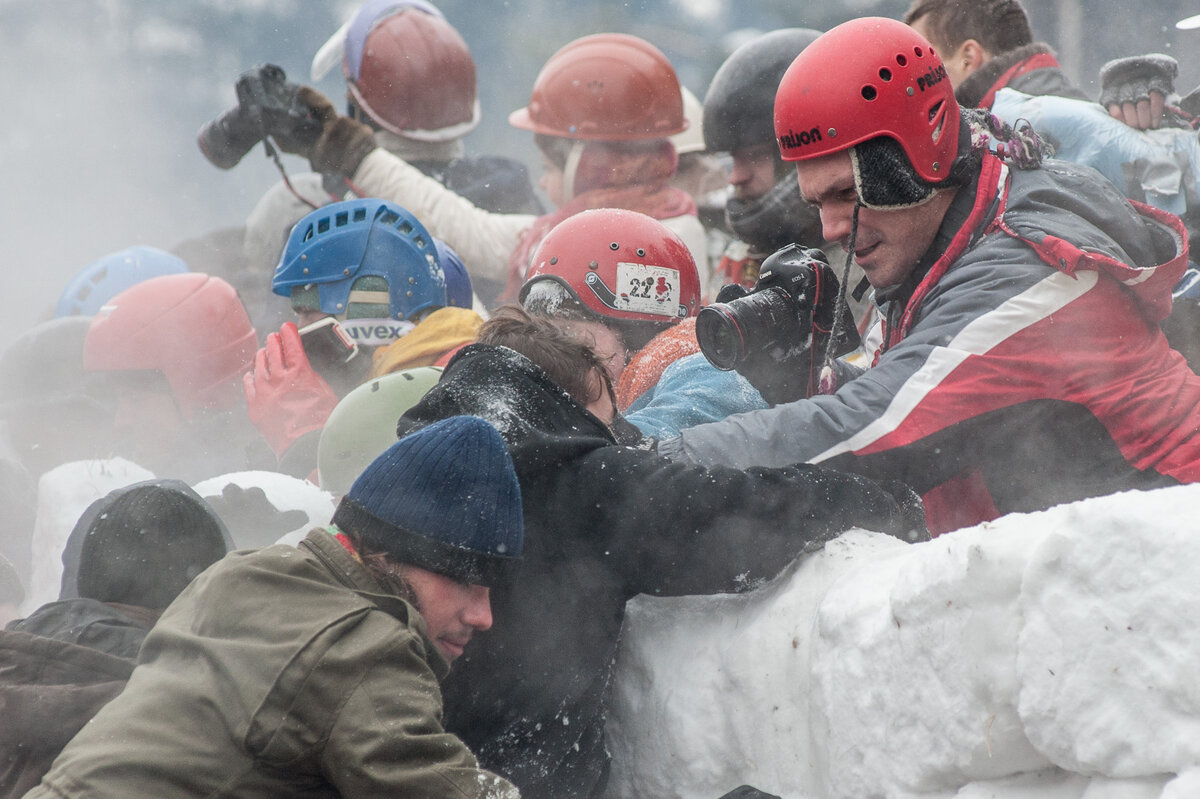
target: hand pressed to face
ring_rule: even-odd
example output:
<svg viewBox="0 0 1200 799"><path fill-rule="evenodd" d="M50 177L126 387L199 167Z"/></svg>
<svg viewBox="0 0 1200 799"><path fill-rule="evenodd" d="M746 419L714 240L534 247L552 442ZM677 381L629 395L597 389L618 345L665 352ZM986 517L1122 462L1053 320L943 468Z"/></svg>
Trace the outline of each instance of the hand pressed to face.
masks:
<svg viewBox="0 0 1200 799"><path fill-rule="evenodd" d="M428 636L447 661L451 662L461 655L475 631L485 631L493 625L490 603L490 590L483 586L466 584L416 566L405 564L400 566L400 572L415 594L417 607L426 623Z"/></svg>
<svg viewBox="0 0 1200 799"><path fill-rule="evenodd" d="M937 191L930 200L919 205L895 210L881 210L859 207L854 257L873 287L882 288L899 284L913 271L922 256L931 245L954 194L953 190ZM797 162L797 175L802 196L819 210L824 238L848 247L857 195L851 158L848 150L810 160Z"/></svg>

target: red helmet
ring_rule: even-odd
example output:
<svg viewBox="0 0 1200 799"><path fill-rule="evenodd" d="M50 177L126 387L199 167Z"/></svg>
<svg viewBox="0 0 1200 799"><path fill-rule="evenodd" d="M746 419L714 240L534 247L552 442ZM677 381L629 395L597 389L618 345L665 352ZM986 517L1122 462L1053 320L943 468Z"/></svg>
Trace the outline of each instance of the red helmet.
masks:
<svg viewBox="0 0 1200 799"><path fill-rule="evenodd" d="M958 149L959 111L944 65L929 43L906 24L886 18L868 17L845 22L820 36L797 56L783 76L775 98L774 117L775 133L784 161L801 161L841 152L872 138L886 135L899 143L917 174L931 184L946 180Z"/></svg>
<svg viewBox="0 0 1200 799"><path fill-rule="evenodd" d="M181 411L190 417L199 408L227 409L235 406L244 395L239 377L253 366L258 341L246 311L234 288L222 279L201 273L187 273L157 277L140 283L114 296L93 318L84 342L83 364L86 371L157 370L163 374Z"/></svg>
<svg viewBox="0 0 1200 799"><path fill-rule="evenodd" d="M513 112L509 117L510 125L538 133L577 140L622 141L668 137L686 129L680 84L673 68L663 53L644 39L625 34L606 33L582 37L564 46L546 62L535 81L528 106Z"/></svg>
<svg viewBox="0 0 1200 799"><path fill-rule="evenodd" d="M659 221L638 212L616 209L592 209L573 215L552 228L539 245L532 259L532 267L520 293L520 301L524 302L538 282L552 281L562 287L586 308L598 315L616 319L669 323L697 314L700 306L700 281L693 257L681 239Z"/></svg>
<svg viewBox="0 0 1200 799"><path fill-rule="evenodd" d="M446 20L410 3L381 3L367 3L347 27L343 66L348 88L354 100L380 127L403 137L424 141L447 141L460 138L476 127L481 119L476 84L476 65L463 38Z"/></svg>

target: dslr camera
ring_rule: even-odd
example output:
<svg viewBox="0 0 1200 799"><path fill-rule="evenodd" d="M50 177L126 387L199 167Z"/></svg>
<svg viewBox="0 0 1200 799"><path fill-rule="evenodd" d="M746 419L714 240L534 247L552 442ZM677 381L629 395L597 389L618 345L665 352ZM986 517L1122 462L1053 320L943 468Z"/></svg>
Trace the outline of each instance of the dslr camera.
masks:
<svg viewBox="0 0 1200 799"><path fill-rule="evenodd" d="M804 397L834 331L838 336L833 347L834 358L849 353L860 344L860 337L847 303L839 295L839 282L821 251L790 244L764 260L756 286L749 291L740 285L727 285L718 293L717 301L701 309L696 320L696 333L701 352L718 370L738 370L771 402Z"/></svg>
<svg viewBox="0 0 1200 799"><path fill-rule="evenodd" d="M262 64L242 74L236 84L237 105L203 126L198 135L199 147L209 161L221 169L229 169L236 165L256 143L266 139L271 130L293 130L302 134L307 131L316 136L320 131L320 122L313 117L308 107L297 101L298 84L288 83L284 70L275 64Z"/></svg>

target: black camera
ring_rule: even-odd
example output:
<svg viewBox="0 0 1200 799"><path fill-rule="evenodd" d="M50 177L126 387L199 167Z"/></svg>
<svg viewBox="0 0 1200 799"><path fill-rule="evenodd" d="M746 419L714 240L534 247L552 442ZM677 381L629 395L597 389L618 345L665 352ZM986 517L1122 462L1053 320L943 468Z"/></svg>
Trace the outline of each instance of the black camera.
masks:
<svg viewBox="0 0 1200 799"><path fill-rule="evenodd" d="M784 288L774 287L749 292L740 285L725 286L718 295L716 302L701 309L696 320L696 333L701 351L716 368L727 371L735 369L755 353L762 353L775 362L786 361L787 350L803 346L811 329L811 315L805 314Z"/></svg>
<svg viewBox="0 0 1200 799"><path fill-rule="evenodd" d="M198 135L199 147L209 161L221 169L230 169L238 163L256 143L266 139L272 129L311 131L315 136L320 130L320 123L312 117L308 108L297 101L298 85L287 82L284 70L275 64L262 64L242 74L236 83L237 105L203 126Z"/></svg>
<svg viewBox="0 0 1200 799"><path fill-rule="evenodd" d="M839 295L837 279L821 251L792 244L776 252L763 262L758 282L750 292L740 285L726 285L719 294L716 302L701 309L696 320L696 334L701 351L717 369L766 375L783 371L810 372L814 358L822 358L831 335L837 335L833 350L834 358L849 353L861 342L848 306Z"/></svg>

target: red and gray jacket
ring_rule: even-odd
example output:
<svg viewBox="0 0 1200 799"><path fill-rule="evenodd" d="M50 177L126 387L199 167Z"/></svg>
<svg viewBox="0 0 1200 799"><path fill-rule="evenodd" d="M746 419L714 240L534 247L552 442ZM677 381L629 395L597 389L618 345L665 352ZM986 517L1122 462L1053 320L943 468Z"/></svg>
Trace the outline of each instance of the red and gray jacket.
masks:
<svg viewBox="0 0 1200 799"><path fill-rule="evenodd" d="M1047 161L1040 170L1014 171L987 155L976 183L958 192L934 245L908 283L887 299L884 345L872 367L828 396L819 396L685 430L680 438L659 443L660 453L705 465L772 466L808 461L884 479L901 479L926 495L931 529L938 532L994 517L1121 490L1200 481L1200 380L1168 345L1158 325L1170 310L1170 291L1187 265L1186 233L1178 218L1144 206L1133 207L1093 170L1063 162Z"/></svg>

